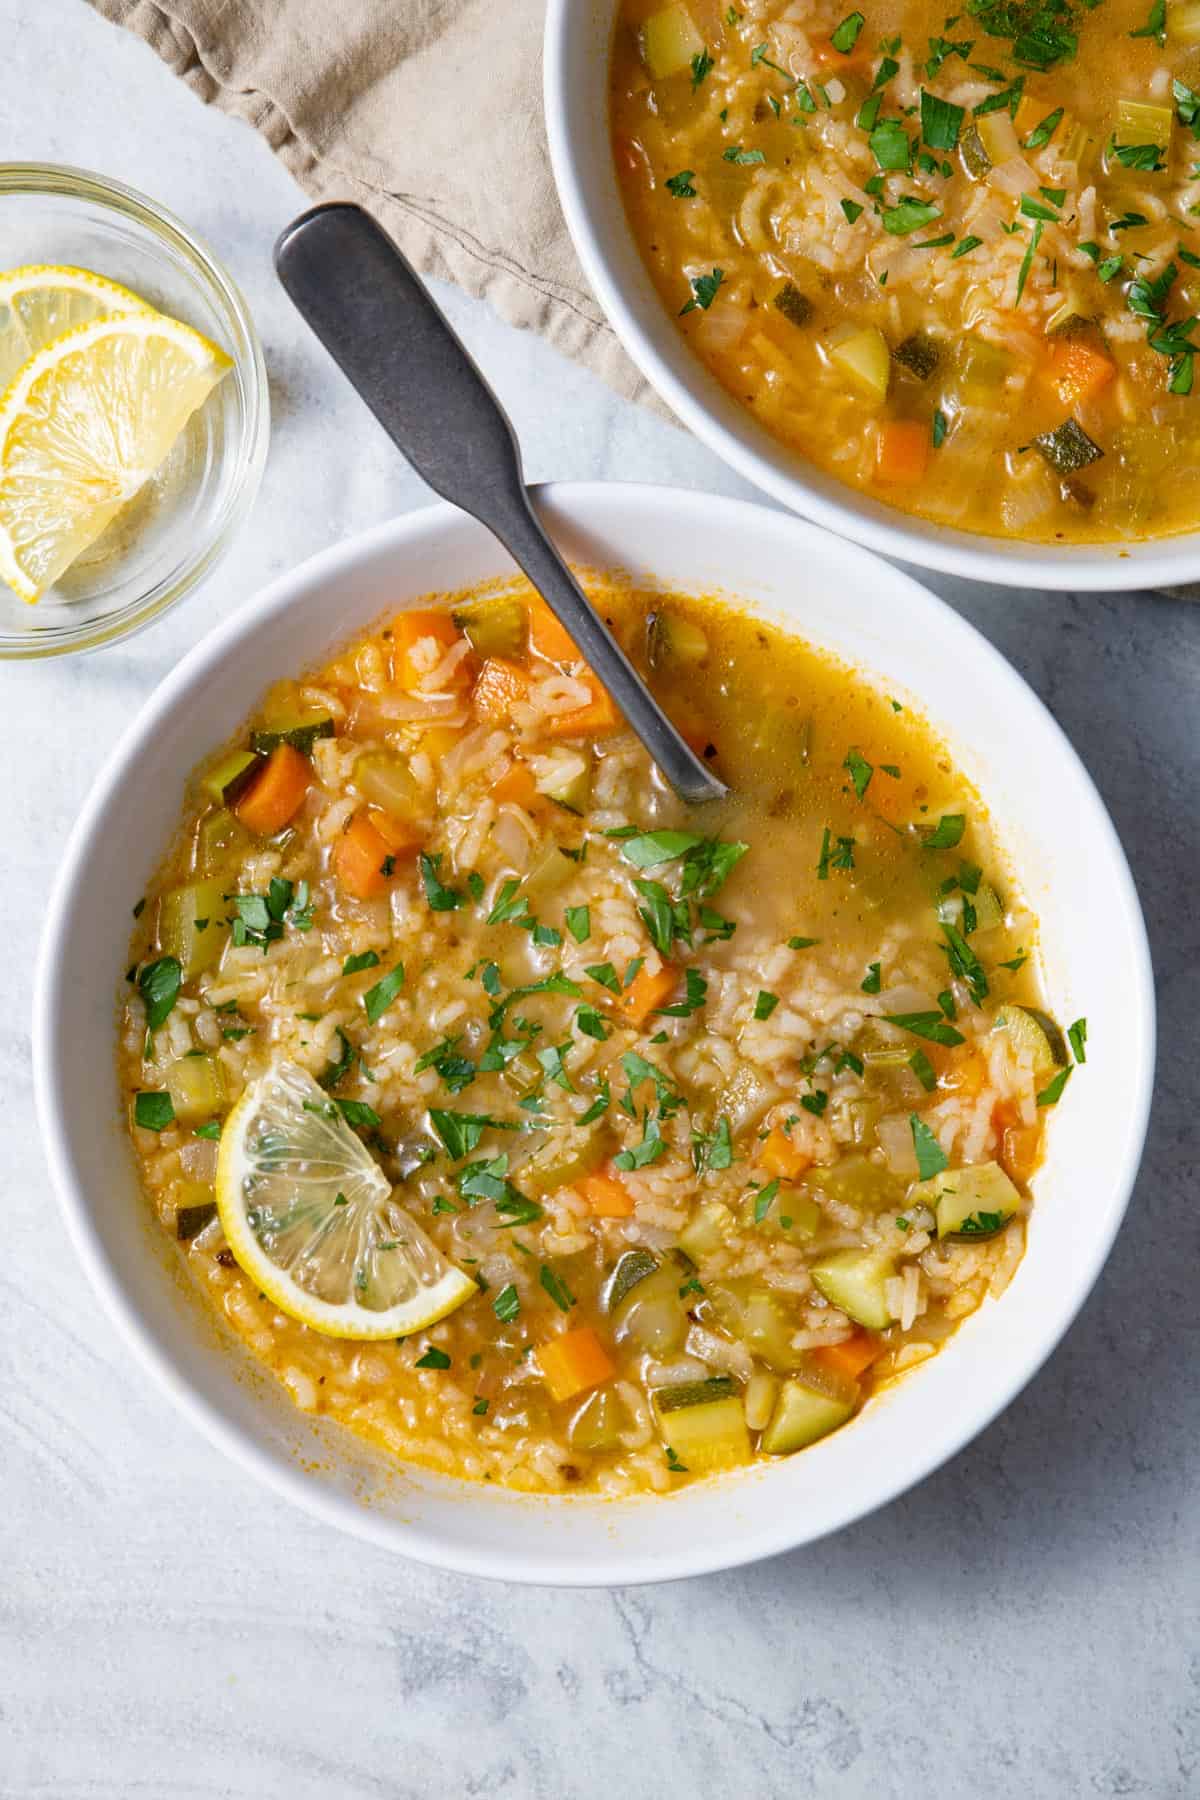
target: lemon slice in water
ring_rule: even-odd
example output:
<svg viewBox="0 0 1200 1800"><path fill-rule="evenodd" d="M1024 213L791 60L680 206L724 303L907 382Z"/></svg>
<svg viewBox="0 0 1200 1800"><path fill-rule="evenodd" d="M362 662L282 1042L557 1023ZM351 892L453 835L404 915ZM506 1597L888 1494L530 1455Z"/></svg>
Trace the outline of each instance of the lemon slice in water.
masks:
<svg viewBox="0 0 1200 1800"><path fill-rule="evenodd" d="M0 391L6 389L23 364L50 342L69 331L102 318L131 313L148 313L154 310L135 293L88 270L64 266L29 265L0 273Z"/></svg>
<svg viewBox="0 0 1200 1800"><path fill-rule="evenodd" d="M393 1187L333 1103L306 1072L285 1061L251 1084L226 1121L221 1135L216 1182L218 1210L227 1243L244 1272L287 1314L327 1336L360 1339L398 1338L432 1325L479 1291L476 1282L447 1260L393 1196Z"/></svg>
<svg viewBox="0 0 1200 1800"><path fill-rule="evenodd" d="M232 365L225 353L191 328L150 310L96 320L52 340L23 364L0 401L0 575L23 600L35 601L106 528L162 464L189 419Z"/></svg>

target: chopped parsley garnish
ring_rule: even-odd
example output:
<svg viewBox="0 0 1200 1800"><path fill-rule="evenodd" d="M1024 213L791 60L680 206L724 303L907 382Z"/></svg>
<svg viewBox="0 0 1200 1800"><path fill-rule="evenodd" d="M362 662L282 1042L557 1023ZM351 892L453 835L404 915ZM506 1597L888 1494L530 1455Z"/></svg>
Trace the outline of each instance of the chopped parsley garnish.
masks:
<svg viewBox="0 0 1200 1800"><path fill-rule="evenodd" d="M765 1218L779 1190L780 1182L778 1178L774 1178L757 1191L754 1197L753 1210L753 1216L755 1224L761 1224Z"/></svg>
<svg viewBox="0 0 1200 1800"><path fill-rule="evenodd" d="M704 1005L706 1000L708 982L694 967L688 967L685 971L685 999L655 1009L656 1014L671 1017L688 1017Z"/></svg>
<svg viewBox="0 0 1200 1800"><path fill-rule="evenodd" d="M350 955L344 961L342 972L343 976L349 976L380 965L380 958L374 950L368 950L364 952Z"/></svg>
<svg viewBox="0 0 1200 1800"><path fill-rule="evenodd" d="M415 1363L415 1368L423 1368L443 1370L451 1367L451 1357L437 1346L429 1346L424 1353Z"/></svg>
<svg viewBox="0 0 1200 1800"><path fill-rule="evenodd" d="M1132 39L1145 38L1152 38L1160 48L1165 47L1166 37L1166 0L1153 0L1145 25L1128 34Z"/></svg>
<svg viewBox="0 0 1200 1800"><path fill-rule="evenodd" d="M901 198L895 206L883 209L880 216L884 231L894 236L905 236L933 222L942 216L937 205L910 196Z"/></svg>
<svg viewBox="0 0 1200 1800"><path fill-rule="evenodd" d="M489 1402L488 1398L480 1396L475 1398L472 1407L472 1413L477 1416L484 1416L488 1413L489 1407Z"/></svg>
<svg viewBox="0 0 1200 1800"><path fill-rule="evenodd" d="M980 1235L991 1235L1000 1230L1005 1221L1005 1213L980 1210L962 1219L957 1228L957 1235L965 1236Z"/></svg>
<svg viewBox="0 0 1200 1800"><path fill-rule="evenodd" d="M565 921L568 929L577 943L584 943L590 935L590 908L586 905L565 908Z"/></svg>
<svg viewBox="0 0 1200 1800"><path fill-rule="evenodd" d="M221 1125L219 1121L212 1120L196 1128L194 1132L195 1137L209 1141L219 1141L221 1133Z"/></svg>
<svg viewBox="0 0 1200 1800"><path fill-rule="evenodd" d="M1068 1065L1059 1071L1044 1089L1036 1094L1036 1103L1039 1107L1053 1105L1059 1100L1073 1071L1073 1065Z"/></svg>
<svg viewBox="0 0 1200 1800"><path fill-rule="evenodd" d="M723 153L723 160L735 164L745 166L765 163L765 153L760 149L747 150L740 145L727 146Z"/></svg>
<svg viewBox="0 0 1200 1800"><path fill-rule="evenodd" d="M936 1085L936 1074L929 1060L924 1051L918 1048L909 1059L909 1066L926 1092L932 1092Z"/></svg>
<svg viewBox="0 0 1200 1800"><path fill-rule="evenodd" d="M429 1114L430 1122L452 1159L460 1160L476 1148L486 1129L513 1130L517 1127L488 1115L478 1115L431 1108Z"/></svg>
<svg viewBox="0 0 1200 1800"><path fill-rule="evenodd" d="M1166 167L1161 147L1154 143L1141 143L1119 144L1114 141L1110 146L1112 154L1122 166L1144 172L1158 172Z"/></svg>
<svg viewBox="0 0 1200 1800"><path fill-rule="evenodd" d="M948 1159L931 1128L913 1112L909 1117L910 1126L920 1179L925 1182L938 1175L948 1167Z"/></svg>
<svg viewBox="0 0 1200 1800"><path fill-rule="evenodd" d="M801 936L791 936L786 941L788 949L801 950L820 944L821 939Z"/></svg>
<svg viewBox="0 0 1200 1800"><path fill-rule="evenodd" d="M1024 147L1029 150L1035 150L1045 146L1049 141L1063 118L1065 109L1059 107L1044 117L1033 129L1025 141Z"/></svg>
<svg viewBox="0 0 1200 1800"><path fill-rule="evenodd" d="M677 198L683 198L696 197L697 191L692 182L695 171L688 169L680 172L666 179L665 185L669 192Z"/></svg>
<svg viewBox="0 0 1200 1800"><path fill-rule="evenodd" d="M840 202L840 206L848 222L854 224L863 212L862 204L843 198Z"/></svg>
<svg viewBox="0 0 1200 1800"><path fill-rule="evenodd" d="M714 1132L709 1135L699 1131L692 1132L692 1149L693 1163L698 1173L705 1170L720 1171L732 1166L734 1159L731 1126L728 1118L722 1115Z"/></svg>
<svg viewBox="0 0 1200 1800"><path fill-rule="evenodd" d="M1085 1018L1079 1018L1068 1029L1067 1035L1076 1062L1080 1064L1086 1063L1087 1022Z"/></svg>
<svg viewBox="0 0 1200 1800"><path fill-rule="evenodd" d="M953 1026L947 1022L941 1012L926 1012L891 1014L884 1015L888 1022L918 1037L948 1047L960 1046L965 1040L962 1034Z"/></svg>
<svg viewBox="0 0 1200 1800"><path fill-rule="evenodd" d="M681 309L679 316L683 316L698 308L708 310L711 306L724 279L724 271L717 266L710 272L690 279L694 294Z"/></svg>
<svg viewBox="0 0 1200 1800"><path fill-rule="evenodd" d="M140 1128L160 1133L175 1121L175 1112L170 1094L165 1091L140 1091L135 1095L134 1108L134 1122Z"/></svg>
<svg viewBox="0 0 1200 1800"><path fill-rule="evenodd" d="M405 977L403 965L399 963L377 983L366 991L363 996L363 1005L369 1021L374 1024L397 998L403 985Z"/></svg>
<svg viewBox="0 0 1200 1800"><path fill-rule="evenodd" d="M965 814L946 814L941 817L937 825L931 828L921 828L922 845L928 849L943 849L955 847L962 839L965 828Z"/></svg>
<svg viewBox="0 0 1200 1800"><path fill-rule="evenodd" d="M693 91L703 83L715 64L706 47L692 56L690 65Z"/></svg>
<svg viewBox="0 0 1200 1800"><path fill-rule="evenodd" d="M959 134L965 114L962 106L947 101L922 89L920 96L921 120L921 137L930 148L951 151L957 147Z"/></svg>
<svg viewBox="0 0 1200 1800"><path fill-rule="evenodd" d="M569 1312L576 1302L574 1297L560 1276L549 1265L541 1264L539 1278L541 1286L558 1308L564 1312Z"/></svg>
<svg viewBox="0 0 1200 1800"><path fill-rule="evenodd" d="M861 991L866 994L874 995L881 991L881 964L878 960L870 964L867 976L863 980L860 985Z"/></svg>
<svg viewBox="0 0 1200 1800"><path fill-rule="evenodd" d="M145 1005L147 1028L152 1032L162 1025L175 1006L182 984L182 966L176 957L169 955L160 958L144 966L137 975L137 985Z"/></svg>
<svg viewBox="0 0 1200 1800"><path fill-rule="evenodd" d="M520 1301L516 1287L510 1282L498 1292L492 1303L493 1310L497 1319L504 1323L514 1322L520 1312Z"/></svg>
<svg viewBox="0 0 1200 1800"><path fill-rule="evenodd" d="M842 20L832 33L830 40L834 49L843 55L850 55L856 46L865 22L864 15L856 10Z"/></svg>
<svg viewBox="0 0 1200 1800"><path fill-rule="evenodd" d="M779 996L764 990L759 990L754 1007L754 1019L761 1021L768 1019L779 1004Z"/></svg>
<svg viewBox="0 0 1200 1800"><path fill-rule="evenodd" d="M358 1056L355 1048L343 1030L339 1027L334 1030L339 1047L337 1056L330 1059L325 1068L317 1078L320 1086L327 1090L333 1090L349 1072Z"/></svg>
<svg viewBox="0 0 1200 1800"><path fill-rule="evenodd" d="M942 409L935 409L931 423L931 439L933 448L937 449L941 447L945 440L948 428L946 417Z"/></svg>
<svg viewBox="0 0 1200 1800"><path fill-rule="evenodd" d="M902 171L906 173L911 169L912 145L902 124L896 119L884 118L876 124L869 137L869 146L879 168L886 171Z"/></svg>
<svg viewBox="0 0 1200 1800"><path fill-rule="evenodd" d="M800 1096L800 1105L807 1111L815 1116L820 1117L825 1112L828 1101L828 1091L818 1089L811 1093Z"/></svg>
<svg viewBox="0 0 1200 1800"><path fill-rule="evenodd" d="M619 994L621 990L620 982L611 961L602 964L586 966L584 973L599 984L615 994Z"/></svg>
<svg viewBox="0 0 1200 1800"><path fill-rule="evenodd" d="M595 1008L588 1005L581 1005L576 1010L574 1017L575 1024L580 1032L600 1042L606 1041L611 1032L603 1017Z"/></svg>
<svg viewBox="0 0 1200 1800"><path fill-rule="evenodd" d="M1033 259L1039 245L1045 224L1039 219L1035 224L1029 245L1028 245L1021 263L1018 275L1016 301L1019 306L1032 265Z"/></svg>
<svg viewBox="0 0 1200 1800"><path fill-rule="evenodd" d="M598 1093L597 1097L579 1118L577 1123L581 1126L592 1123L606 1112L610 1103L611 1095L610 1084L606 1078L601 1077L598 1084Z"/></svg>
<svg viewBox="0 0 1200 1800"><path fill-rule="evenodd" d="M859 800L863 798L870 784L874 771L873 765L866 759L857 747L851 747L846 756L842 766L850 773L856 796Z"/></svg>
<svg viewBox="0 0 1200 1800"><path fill-rule="evenodd" d="M643 1135L641 1143L633 1148L621 1151L613 1159L613 1166L623 1171L631 1171L650 1165L665 1153L666 1145L662 1138L658 1121L647 1113L643 1125Z"/></svg>
<svg viewBox="0 0 1200 1800"><path fill-rule="evenodd" d="M334 1104L348 1124L357 1128L378 1128L381 1123L379 1115L367 1104L362 1102L335 1096Z"/></svg>
<svg viewBox="0 0 1200 1800"><path fill-rule="evenodd" d="M459 891L445 886L439 878L438 871L442 859L440 854L431 856L423 852L417 858L427 900L431 910L439 912L459 909L464 903L464 895Z"/></svg>
<svg viewBox="0 0 1200 1800"><path fill-rule="evenodd" d="M445 1039L423 1054L414 1065L413 1074L419 1074L431 1067L435 1069L446 1087L453 1093L458 1093L475 1080L477 1071L471 1060L458 1053L457 1046L461 1040L459 1035Z"/></svg>

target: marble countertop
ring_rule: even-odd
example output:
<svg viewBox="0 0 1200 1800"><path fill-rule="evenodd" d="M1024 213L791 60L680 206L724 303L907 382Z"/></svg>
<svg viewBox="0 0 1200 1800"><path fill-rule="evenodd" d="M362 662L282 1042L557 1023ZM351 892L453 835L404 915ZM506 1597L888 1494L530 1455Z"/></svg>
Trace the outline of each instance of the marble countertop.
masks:
<svg viewBox="0 0 1200 1800"><path fill-rule="evenodd" d="M131 712L204 628L297 559L427 497L297 322L273 282L269 246L302 197L251 133L205 110L142 48L70 0L0 0L7 155L90 164L151 191L219 247L257 312L272 378L274 444L258 507L233 556L200 595L144 636L89 659L0 669L0 701L11 725L2 800L12 1007L0 1034L0 1155L6 1176L0 1293L0 1796L7 1800L385 1800L482 1794L544 1800L720 1793L907 1800L911 1796L1191 1796L1200 1792L1200 1554L1195 1523L1200 1437L1196 1291L1200 952L1200 607L1163 599L1005 591L934 577L932 585L1004 650L1045 699L1091 768L1125 841L1150 924L1161 1002L1161 1068L1146 1160L1126 1229L1095 1292L1052 1363L996 1424L947 1467L886 1510L811 1550L723 1577L607 1594L512 1589L434 1573L331 1533L255 1484L201 1440L129 1358L84 1282L66 1241L38 1146L29 1073L29 983L45 896L60 848L95 770ZM532 477L642 479L749 494L706 450L448 289L441 295L513 414Z"/></svg>

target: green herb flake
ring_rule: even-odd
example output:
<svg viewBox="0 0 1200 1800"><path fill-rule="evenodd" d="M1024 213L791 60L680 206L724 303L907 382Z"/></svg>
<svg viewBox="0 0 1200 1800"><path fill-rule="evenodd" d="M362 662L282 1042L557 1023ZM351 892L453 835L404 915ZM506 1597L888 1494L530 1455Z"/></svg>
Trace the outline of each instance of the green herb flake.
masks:
<svg viewBox="0 0 1200 1800"><path fill-rule="evenodd" d="M1085 1018L1080 1018L1069 1026L1067 1034L1076 1063L1081 1064L1086 1063L1087 1022Z"/></svg>
<svg viewBox="0 0 1200 1800"><path fill-rule="evenodd" d="M856 10L842 20L832 33L830 40L834 49L843 55L850 55L856 46L865 22L864 15Z"/></svg>
<svg viewBox="0 0 1200 1800"><path fill-rule="evenodd" d="M430 1346L416 1362L414 1366L420 1369L425 1368L443 1370L451 1367L451 1359L449 1355L436 1346Z"/></svg>
<svg viewBox="0 0 1200 1800"><path fill-rule="evenodd" d="M917 1037L948 1047L955 1047L965 1042L963 1035L943 1017L942 1012L927 1012L892 1014L883 1015L889 1022Z"/></svg>
<svg viewBox="0 0 1200 1800"><path fill-rule="evenodd" d="M920 95L921 123L921 134L923 141L933 149L952 151L957 147L959 134L965 115L963 107L952 103L930 93L922 88Z"/></svg>
<svg viewBox="0 0 1200 1800"><path fill-rule="evenodd" d="M920 1180L928 1181L948 1168L948 1159L931 1128L914 1113L910 1113L909 1120Z"/></svg>
<svg viewBox="0 0 1200 1800"><path fill-rule="evenodd" d="M762 1224L779 1190L780 1182L778 1178L774 1178L757 1191L754 1197L753 1208L754 1224Z"/></svg>
<svg viewBox="0 0 1200 1800"><path fill-rule="evenodd" d="M540 1268L539 1277L540 1284L556 1306L565 1313L570 1311L576 1302L574 1297L560 1276L548 1265L543 1263Z"/></svg>
<svg viewBox="0 0 1200 1800"><path fill-rule="evenodd" d="M134 1098L134 1122L139 1128L160 1133L175 1121L175 1113L170 1094L165 1091L139 1091Z"/></svg>
<svg viewBox="0 0 1200 1800"><path fill-rule="evenodd" d="M754 1007L754 1019L761 1021L769 1019L772 1014L779 1004L779 996L764 990L759 990Z"/></svg>
<svg viewBox="0 0 1200 1800"><path fill-rule="evenodd" d="M377 953L372 949L367 951L347 956L344 962L342 972L343 977L350 976L379 965L380 959Z"/></svg>
<svg viewBox="0 0 1200 1800"><path fill-rule="evenodd" d="M362 995L363 1005L369 1022L374 1024L397 998L403 986L405 977L403 965L399 963L377 983Z"/></svg>
<svg viewBox="0 0 1200 1800"><path fill-rule="evenodd" d="M909 1065L917 1079L926 1092L932 1092L936 1086L936 1075L931 1063L923 1050L918 1048L909 1059Z"/></svg>
<svg viewBox="0 0 1200 1800"><path fill-rule="evenodd" d="M431 856L422 852L417 859L428 904L433 911L440 912L458 909L465 903L463 893L444 885L439 878L438 871L442 859L440 855Z"/></svg>
<svg viewBox="0 0 1200 1800"><path fill-rule="evenodd" d="M590 908L586 905L581 906L572 906L565 909L565 920L567 927L575 941L580 944L586 941L590 934Z"/></svg>
<svg viewBox="0 0 1200 1800"><path fill-rule="evenodd" d="M497 1293L492 1303L493 1310L497 1319L504 1323L512 1323L518 1316L521 1309L517 1288L510 1282Z"/></svg>
<svg viewBox="0 0 1200 1800"><path fill-rule="evenodd" d="M706 47L692 56L690 65L691 71L691 80L693 91L699 88L711 71L714 65L713 60Z"/></svg>
<svg viewBox="0 0 1200 1800"><path fill-rule="evenodd" d="M842 767L850 773L857 799L862 800L870 784L874 771L873 765L866 759L858 748L852 746L845 757Z"/></svg>
<svg viewBox="0 0 1200 1800"><path fill-rule="evenodd" d="M711 306L724 279L724 271L718 267L714 267L711 272L690 279L694 295L680 310L679 316L683 316L698 308L708 310Z"/></svg>
<svg viewBox="0 0 1200 1800"><path fill-rule="evenodd" d="M861 991L872 996L881 992L881 964L878 960L869 964L868 974L860 984Z"/></svg>
<svg viewBox="0 0 1200 1800"><path fill-rule="evenodd" d="M1025 141L1024 149L1036 150L1048 144L1064 115L1064 107L1059 107L1044 117L1033 129Z"/></svg>
<svg viewBox="0 0 1200 1800"><path fill-rule="evenodd" d="M937 205L910 196L901 198L894 207L883 209L880 216L885 232L894 236L905 236L922 227L931 224L942 216Z"/></svg>
<svg viewBox="0 0 1200 1800"><path fill-rule="evenodd" d="M843 198L840 202L840 207L849 223L854 224L863 212L862 204Z"/></svg>
<svg viewBox="0 0 1200 1800"><path fill-rule="evenodd" d="M696 197L697 191L692 184L694 173L690 168L667 178L664 185L673 196L680 199L685 198Z"/></svg>

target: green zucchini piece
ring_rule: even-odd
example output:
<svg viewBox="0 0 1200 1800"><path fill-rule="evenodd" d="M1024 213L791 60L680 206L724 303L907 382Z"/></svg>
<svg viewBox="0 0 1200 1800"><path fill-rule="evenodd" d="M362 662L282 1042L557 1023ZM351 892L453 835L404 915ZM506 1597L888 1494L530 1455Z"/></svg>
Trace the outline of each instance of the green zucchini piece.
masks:
<svg viewBox="0 0 1200 1800"><path fill-rule="evenodd" d="M1071 475L1101 458L1104 454L1072 416L1053 431L1036 436L1033 440L1034 447L1053 470L1060 475Z"/></svg>
<svg viewBox="0 0 1200 1800"><path fill-rule="evenodd" d="M197 829L195 859L198 874L204 877L212 876L222 869L239 863L252 842L251 836L232 812L223 807L202 816Z"/></svg>
<svg viewBox="0 0 1200 1800"><path fill-rule="evenodd" d="M731 1376L718 1376L705 1379L666 1386L655 1390L653 1398L659 1413L664 1414L721 1400L737 1394L737 1386Z"/></svg>
<svg viewBox="0 0 1200 1800"><path fill-rule="evenodd" d="M644 1249L635 1249L626 1252L619 1258L609 1279L605 1297L605 1311L613 1313L634 1287L643 1280L656 1272L659 1267L658 1259L649 1251Z"/></svg>
<svg viewBox="0 0 1200 1800"><path fill-rule="evenodd" d="M539 783L539 791L566 810L578 816L585 814L591 801L593 771L590 760L563 773L556 771Z"/></svg>
<svg viewBox="0 0 1200 1800"><path fill-rule="evenodd" d="M663 1411L660 1404L660 1394L673 1390L660 1390L654 1397L660 1430L676 1462L691 1473L707 1472L748 1462L752 1454L742 1399L735 1394L701 1403L690 1404ZM703 1387L713 1384L697 1383L688 1386ZM714 1378L718 1383L728 1378Z"/></svg>
<svg viewBox="0 0 1200 1800"><path fill-rule="evenodd" d="M740 1327L736 1333L755 1356L779 1373L787 1373L795 1369L802 1360L791 1341L796 1328L788 1319L773 1295L763 1289L755 1289L747 1295L741 1309Z"/></svg>
<svg viewBox="0 0 1200 1800"><path fill-rule="evenodd" d="M1037 1008L1008 1003L996 1015L995 1028L1006 1032L1017 1049L1030 1056L1034 1072L1041 1073L1066 1066L1069 1059L1066 1044L1060 1028L1050 1015Z"/></svg>
<svg viewBox="0 0 1200 1800"><path fill-rule="evenodd" d="M555 1135L554 1139L521 1164L518 1178L521 1189L532 1198L564 1188L594 1172L606 1159L612 1146L605 1129L597 1126L568 1128ZM538 1064L538 1079L544 1072Z"/></svg>
<svg viewBox="0 0 1200 1800"><path fill-rule="evenodd" d="M224 896L225 884L219 879L214 878L186 884L166 890L160 898L158 918L158 941L162 954L177 957L185 981L211 968L219 961L229 929L229 906Z"/></svg>
<svg viewBox="0 0 1200 1800"><path fill-rule="evenodd" d="M700 1264L722 1248L732 1222L728 1209L719 1201L711 1201L703 1204L680 1233L677 1244L694 1263Z"/></svg>
<svg viewBox="0 0 1200 1800"><path fill-rule="evenodd" d="M219 1063L212 1056L191 1054L173 1061L166 1070L165 1084L173 1103L176 1119L183 1123L192 1123L209 1119L224 1109L226 1101L225 1083Z"/></svg>
<svg viewBox="0 0 1200 1800"><path fill-rule="evenodd" d="M629 1415L621 1399L609 1383L590 1394L570 1422L567 1435L571 1448L589 1453L621 1449L621 1434L629 1428Z"/></svg>
<svg viewBox="0 0 1200 1800"><path fill-rule="evenodd" d="M759 1447L765 1454L788 1455L804 1448L842 1426L855 1412L855 1401L837 1398L810 1385L803 1378L791 1377L783 1383L770 1420L760 1439Z"/></svg>
<svg viewBox="0 0 1200 1800"><path fill-rule="evenodd" d="M692 58L704 51L706 45L685 6L677 3L668 6L648 17L641 28L640 47L643 61L653 79L659 81L684 72L691 65Z"/></svg>
<svg viewBox="0 0 1200 1800"><path fill-rule="evenodd" d="M305 756L311 756L315 741L335 736L335 723L328 713L316 712L282 719L278 724L251 731L251 747L258 755L266 755L283 744L287 744Z"/></svg>
<svg viewBox="0 0 1200 1800"><path fill-rule="evenodd" d="M992 162L976 127L972 124L961 133L958 148L965 171L972 179L983 180L992 169Z"/></svg>
<svg viewBox="0 0 1200 1800"><path fill-rule="evenodd" d="M897 1274L896 1262L890 1255L876 1250L850 1249L834 1254L811 1269L812 1279L824 1297L858 1323L872 1330L883 1330L894 1321L886 1296L886 1283Z"/></svg>
<svg viewBox="0 0 1200 1800"><path fill-rule="evenodd" d="M219 806L237 798L249 783L251 776L259 765L259 758L253 750L244 749L232 752L222 758L201 780L201 787Z"/></svg>
<svg viewBox="0 0 1200 1800"><path fill-rule="evenodd" d="M938 1237L985 1237L1000 1231L1022 1208L1021 1195L1002 1168L994 1162L943 1171L929 1181L917 1185L910 1191L909 1204L916 1202L928 1205L936 1212Z"/></svg>
<svg viewBox="0 0 1200 1800"><path fill-rule="evenodd" d="M710 647L708 638L701 628L688 619L668 611L656 610L649 615L647 622L647 654L650 667L655 670L680 665L696 666L705 663Z"/></svg>
<svg viewBox="0 0 1200 1800"><path fill-rule="evenodd" d="M452 611L451 617L456 628L464 633L477 653L482 656L518 657L525 651L527 636L527 616L525 606L515 598L500 597Z"/></svg>
<svg viewBox="0 0 1200 1800"><path fill-rule="evenodd" d="M209 1198L186 1202L176 1207L176 1236L179 1241L184 1242L192 1240L216 1217L217 1211L215 1200ZM199 1184L189 1184L189 1188L195 1187L196 1191L211 1194L211 1188L205 1189Z"/></svg>
<svg viewBox="0 0 1200 1800"><path fill-rule="evenodd" d="M894 360L922 382L928 381L938 368L941 358L941 352L935 340L927 334L918 332L905 339L892 353Z"/></svg>
<svg viewBox="0 0 1200 1800"><path fill-rule="evenodd" d="M976 916L976 931L985 931L994 929L1004 922L1004 906L994 887L985 882L981 882L976 892L971 898Z"/></svg>
<svg viewBox="0 0 1200 1800"><path fill-rule="evenodd" d="M811 322L814 310L813 303L790 281L786 281L774 296L772 304L790 324L799 328L805 327Z"/></svg>

